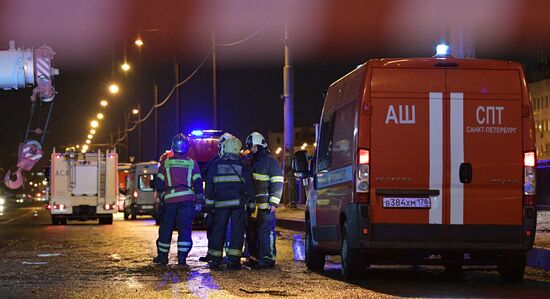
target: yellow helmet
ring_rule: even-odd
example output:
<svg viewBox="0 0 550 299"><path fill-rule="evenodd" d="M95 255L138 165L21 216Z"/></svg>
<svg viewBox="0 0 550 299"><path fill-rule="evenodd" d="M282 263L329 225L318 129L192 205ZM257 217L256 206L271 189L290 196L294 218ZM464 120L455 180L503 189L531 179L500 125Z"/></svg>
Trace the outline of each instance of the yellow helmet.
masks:
<svg viewBox="0 0 550 299"><path fill-rule="evenodd" d="M241 151L242 147L242 143L238 138L234 137L232 138L226 139L221 146L221 154L223 155L228 154L232 154L239 155Z"/></svg>

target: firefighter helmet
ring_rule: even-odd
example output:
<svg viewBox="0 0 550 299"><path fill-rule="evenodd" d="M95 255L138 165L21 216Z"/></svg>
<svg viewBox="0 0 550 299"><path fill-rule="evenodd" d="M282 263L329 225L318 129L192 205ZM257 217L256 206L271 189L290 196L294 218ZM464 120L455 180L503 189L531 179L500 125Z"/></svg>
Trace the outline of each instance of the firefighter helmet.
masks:
<svg viewBox="0 0 550 299"><path fill-rule="evenodd" d="M238 138L234 137L225 140L221 147L221 151L222 155L228 154L232 154L239 155L241 151L242 147L242 143Z"/></svg>
<svg viewBox="0 0 550 299"><path fill-rule="evenodd" d="M219 139L218 146L218 153L219 157L222 157L224 153L223 152L223 146L222 146L224 142L231 138L235 138L235 136L231 134L226 132L227 133L222 134Z"/></svg>
<svg viewBox="0 0 550 299"><path fill-rule="evenodd" d="M184 135L185 134L179 133L173 137L171 147L174 152L181 153L187 153L189 150L189 139Z"/></svg>
<svg viewBox="0 0 550 299"><path fill-rule="evenodd" d="M253 132L247 137L246 142L246 146L249 150L250 149L254 146L256 146L267 147L267 143L263 135L257 132Z"/></svg>

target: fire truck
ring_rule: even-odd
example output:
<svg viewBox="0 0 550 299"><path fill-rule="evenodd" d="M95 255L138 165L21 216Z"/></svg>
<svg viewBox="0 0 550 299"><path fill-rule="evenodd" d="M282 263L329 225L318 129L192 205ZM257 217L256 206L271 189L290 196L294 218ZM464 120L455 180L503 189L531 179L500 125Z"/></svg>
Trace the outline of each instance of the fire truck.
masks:
<svg viewBox="0 0 550 299"><path fill-rule="evenodd" d="M352 279L371 264L442 264L450 275L460 274L463 265L497 265L503 281L519 281L523 279L527 251L532 248L536 230L536 164L533 114L522 66L514 62L477 59L459 59L443 56L428 58L394 59L377 59L368 61L331 85L325 98L318 134L316 152L309 167L305 151L296 153L294 167L296 176L308 178L311 183L306 211L306 264L309 269L323 270L326 255L341 255L343 277Z"/></svg>
<svg viewBox="0 0 550 299"><path fill-rule="evenodd" d="M99 219L99 224L113 224L113 215L117 210L118 184L117 161L118 157L116 153L108 151L104 153L100 151L83 153L70 150L65 153L57 153L53 151L51 158L51 195L50 204L51 220L54 225L67 224L67 220L78 220L82 221Z"/></svg>

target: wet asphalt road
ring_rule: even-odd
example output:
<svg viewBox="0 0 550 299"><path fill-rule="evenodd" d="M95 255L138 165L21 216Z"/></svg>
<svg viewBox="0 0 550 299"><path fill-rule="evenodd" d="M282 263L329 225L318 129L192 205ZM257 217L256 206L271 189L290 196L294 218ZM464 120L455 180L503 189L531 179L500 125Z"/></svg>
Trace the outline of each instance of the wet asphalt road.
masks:
<svg viewBox="0 0 550 299"><path fill-rule="evenodd" d="M157 229L153 220L144 217L134 221L124 221L120 215L115 217L114 225L99 225L95 222L71 222L65 226L50 226L49 214L45 210L27 205L7 205L0 219L0 298L190 298L275 298L279 297L320 298L442 297L550 298L550 272L528 268L525 281L521 284L501 284L496 272L486 268L473 268L465 272L461 281L447 279L440 267L422 267L415 269L408 267L377 267L367 270L363 278L350 283L340 280L338 259L332 259L323 274L308 272L303 262L293 261L292 244L293 231L281 231L278 241L278 268L268 270L210 271L198 258L206 253L207 245L204 231L198 230L193 234L194 246L190 254L187 267L172 265L162 267L151 264L151 260L156 251L154 243L156 239ZM170 263L175 263L176 259L173 242ZM38 216L33 215L34 210L38 210Z"/></svg>

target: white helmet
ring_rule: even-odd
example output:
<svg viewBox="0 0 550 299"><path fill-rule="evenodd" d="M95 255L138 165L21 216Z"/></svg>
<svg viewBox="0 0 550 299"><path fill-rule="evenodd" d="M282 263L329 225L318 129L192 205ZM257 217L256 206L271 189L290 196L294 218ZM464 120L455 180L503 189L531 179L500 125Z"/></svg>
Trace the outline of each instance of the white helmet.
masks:
<svg viewBox="0 0 550 299"><path fill-rule="evenodd" d="M257 132L253 132L247 137L246 142L246 147L249 149L251 149L254 145L264 147L264 148L267 147L267 143L263 135Z"/></svg>
<svg viewBox="0 0 550 299"><path fill-rule="evenodd" d="M220 136L218 144L218 153L219 157L222 157L224 155L223 148L223 143L229 139L234 138L235 138L235 136L227 132Z"/></svg>

